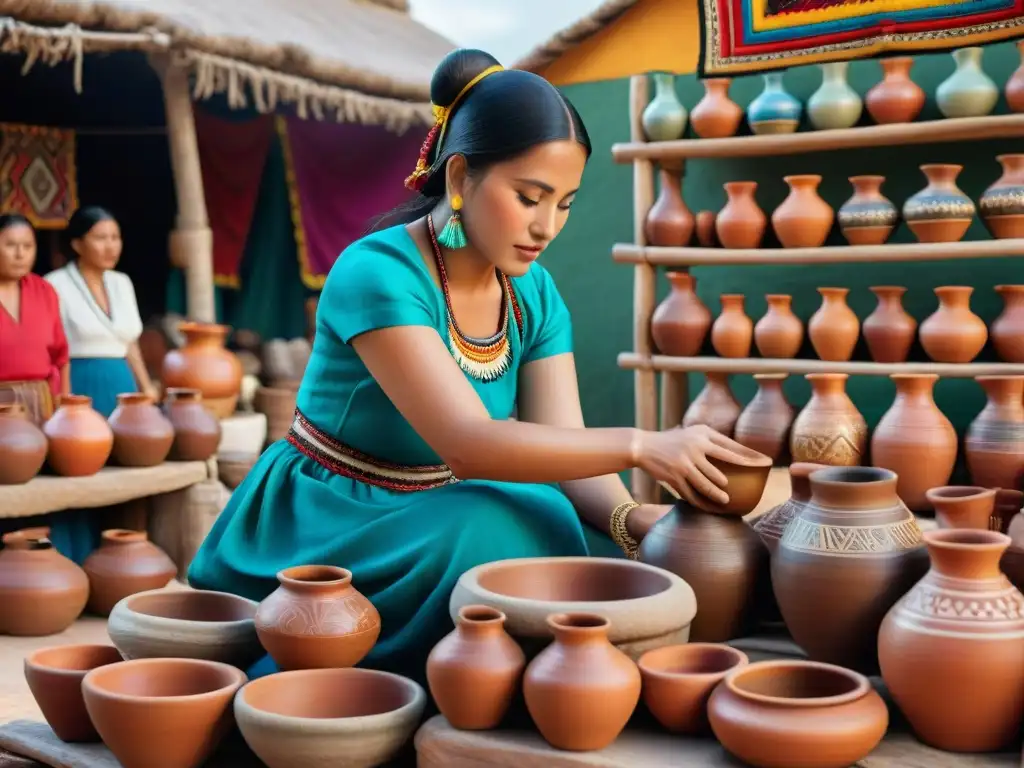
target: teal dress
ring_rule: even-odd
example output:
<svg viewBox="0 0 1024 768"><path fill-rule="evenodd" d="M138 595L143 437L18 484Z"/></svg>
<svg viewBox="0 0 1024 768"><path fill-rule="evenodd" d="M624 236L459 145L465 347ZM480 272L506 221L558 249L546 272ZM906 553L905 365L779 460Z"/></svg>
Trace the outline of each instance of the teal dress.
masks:
<svg viewBox="0 0 1024 768"><path fill-rule="evenodd" d="M545 556L621 556L609 537L584 524L567 498L555 485L469 480L413 492L390 490L336 474L282 439L268 448L232 496L189 568L189 582L199 588L226 591L260 601L276 588L276 572L299 564L330 564L352 570L354 585L374 603L382 618L380 641L362 664L423 680L428 652L452 627L447 604L458 577L473 566L502 559ZM400 326L431 326L447 341L447 319L444 298L407 230L401 226L375 233L347 247L331 271L320 297L314 346L297 399L297 407L314 427L349 447L382 461L405 466L437 465L442 462L390 402L348 342L373 329ZM525 276L511 280L522 315L522 337L510 319L511 366L501 377L486 383L466 375L494 419L507 419L514 413L519 368L529 362L572 351L571 317L548 272L535 262ZM260 664L256 674L273 669Z"/></svg>

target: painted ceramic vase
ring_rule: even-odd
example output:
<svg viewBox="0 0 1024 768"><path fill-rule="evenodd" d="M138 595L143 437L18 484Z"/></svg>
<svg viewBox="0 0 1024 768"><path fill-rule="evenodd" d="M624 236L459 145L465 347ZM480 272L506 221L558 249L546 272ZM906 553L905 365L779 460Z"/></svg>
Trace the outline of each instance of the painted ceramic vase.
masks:
<svg viewBox="0 0 1024 768"><path fill-rule="evenodd" d="M975 379L986 393L987 399L985 406L968 427L964 439L967 466L973 483L989 488L1019 489L1024 479L1024 376L980 376Z"/></svg>
<svg viewBox="0 0 1024 768"><path fill-rule="evenodd" d="M0 403L0 485L16 485L26 483L37 475L45 462L48 444L47 439L40 428L28 420L23 405L16 403Z"/></svg>
<svg viewBox="0 0 1024 768"><path fill-rule="evenodd" d="M155 466L165 461L171 449L175 435L173 426L154 403L151 396L141 393L122 393L117 396L117 406L108 419L114 438L112 456L119 465L129 467L146 467Z"/></svg>
<svg viewBox="0 0 1024 768"><path fill-rule="evenodd" d="M686 206L681 191L681 175L679 170L662 166L659 170L660 187L658 197L648 214L645 223L645 235L649 245L665 247L684 247L689 244L693 234L695 225L694 216Z"/></svg>
<svg viewBox="0 0 1024 768"><path fill-rule="evenodd" d="M894 204L880 192L880 188L885 180L885 176L871 175L849 177L855 193L837 211L837 219L842 233L850 245L880 245L886 242L898 222L899 214Z"/></svg>
<svg viewBox="0 0 1024 768"><path fill-rule="evenodd" d="M962 170L962 165L946 164L929 164L919 167L928 180L928 185L922 190L907 199L903 206L902 215L908 226L920 242L953 242L961 240L969 228L976 213L976 205L956 184L957 177Z"/></svg>
<svg viewBox="0 0 1024 768"><path fill-rule="evenodd" d="M83 563L83 568L89 578L90 588L88 608L91 612L105 617L121 599L140 592L164 588L177 574L177 567L167 554L149 540L146 532L121 529L110 529L102 532L100 546L89 555Z"/></svg>
<svg viewBox="0 0 1024 768"><path fill-rule="evenodd" d="M993 236L1000 239L1007 238L1024 238L1024 154L1004 154L996 157L1004 169L1001 177L988 188L979 199L978 208L982 217Z"/></svg>
<svg viewBox="0 0 1024 768"><path fill-rule="evenodd" d="M728 199L726 204L715 218L715 232L722 247L733 249L754 249L760 246L768 221L767 217L757 203L755 197L758 182L750 181L725 182L724 187Z"/></svg>
<svg viewBox="0 0 1024 768"><path fill-rule="evenodd" d="M872 358L877 363L900 363L905 362L915 338L917 329L917 321L903 308L902 298L908 289L901 286L873 286L869 289L877 297L878 303L875 309L862 323L862 333Z"/></svg>
<svg viewBox="0 0 1024 768"><path fill-rule="evenodd" d="M644 110L641 117L642 126L648 141L667 141L681 138L685 132L687 121L687 112L679 100L675 90L673 75L668 73L656 73L652 75L655 86L655 95Z"/></svg>
<svg viewBox="0 0 1024 768"><path fill-rule="evenodd" d="M977 117L991 114L998 100L999 90L995 83L984 71L982 65L983 48L979 47L960 48L951 53L957 67L955 71L939 85L936 91L936 101L940 111L946 118L956 118Z"/></svg>
<svg viewBox="0 0 1024 768"><path fill-rule="evenodd" d="M941 363L970 363L984 348L988 335L987 325L970 309L970 298L974 290L972 286L943 286L933 289L939 301L938 309L921 323L918 334L924 351L933 361Z"/></svg>
<svg viewBox="0 0 1024 768"><path fill-rule="evenodd" d="M47 463L56 474L67 477L79 477L95 475L106 464L112 450L114 439L112 431L106 420L92 408L92 399L86 396L66 395L61 397L59 406L51 418L45 422L42 428L48 440Z"/></svg>
<svg viewBox="0 0 1024 768"><path fill-rule="evenodd" d="M728 92L732 81L730 78L715 78L702 80L706 93L690 113L690 122L696 135L702 138L723 138L735 135L743 116L743 110L729 98Z"/></svg>
<svg viewBox="0 0 1024 768"><path fill-rule="evenodd" d="M766 313L756 324L754 330L755 343L761 356L766 358L789 359L797 355L803 342L804 330L803 322L792 312L792 296L787 294L766 294L766 300L768 308Z"/></svg>
<svg viewBox="0 0 1024 768"><path fill-rule="evenodd" d="M997 285L994 290L1002 297L1004 303L1003 310L990 326L990 334L996 353L1002 361L1017 363L1024 362L1024 285Z"/></svg>
<svg viewBox="0 0 1024 768"><path fill-rule="evenodd" d="M165 392L164 412L174 428L175 435L170 455L173 460L182 461L205 461L215 454L221 441L222 430L219 420L202 405L202 394L198 390L183 388L170 388Z"/></svg>
<svg viewBox="0 0 1024 768"><path fill-rule="evenodd" d="M857 124L863 111L863 100L847 81L848 62L831 62L819 65L823 75L822 84L808 100L807 109L809 120L814 127L821 130L849 128Z"/></svg>
<svg viewBox="0 0 1024 768"><path fill-rule="evenodd" d="M847 288L825 287L817 289L822 298L822 304L808 321L808 334L815 352L821 360L843 362L851 359L859 336L860 322L857 316L847 304L846 298L849 292Z"/></svg>
<svg viewBox="0 0 1024 768"><path fill-rule="evenodd" d="M788 438L795 411L783 392L783 383L789 376L784 373L754 374L758 388L755 395L736 421L733 438L743 445L771 458L775 464L782 464L784 459L788 454Z"/></svg>
<svg viewBox="0 0 1024 768"><path fill-rule="evenodd" d="M243 370L237 356L225 348L225 341L230 328L223 325L193 322L180 324L179 329L185 336L185 345L180 349L171 350L164 358L161 374L161 381L166 388L195 388L202 393L204 406L220 418L226 418L234 412L241 389Z"/></svg>
<svg viewBox="0 0 1024 768"><path fill-rule="evenodd" d="M778 72L764 74L764 89L750 104L747 109L747 120L754 134L775 134L792 133L797 130L802 114L803 108L801 103L784 88L783 74Z"/></svg>
<svg viewBox="0 0 1024 768"><path fill-rule="evenodd" d="M807 462L835 466L854 466L860 464L867 447L867 426L866 421L847 394L845 388L848 375L840 373L814 373L805 375L812 388L810 399L794 420L790 435L790 449L793 462Z"/></svg>
<svg viewBox="0 0 1024 768"><path fill-rule="evenodd" d="M665 355L688 357L699 353L712 322L711 314L695 292L695 278L685 272L671 271L666 274L670 284L670 293L656 308L651 318L651 337L658 351Z"/></svg>
<svg viewBox="0 0 1024 768"><path fill-rule="evenodd" d="M735 358L749 358L753 335L753 323L744 310L745 295L739 294L724 294L720 296L721 312L711 326L711 342L716 353L722 357Z"/></svg>
<svg viewBox="0 0 1024 768"><path fill-rule="evenodd" d="M682 420L682 426L686 427L698 424L706 425L728 436L732 435L735 424L741 412L741 407L732 392L728 382L729 374L720 372L705 372L705 385L687 409Z"/></svg>
<svg viewBox="0 0 1024 768"><path fill-rule="evenodd" d="M1005 97L1010 111L1017 113L1024 112L1024 41L1018 41L1016 45L1021 56L1021 64L1012 75L1007 82L1005 88Z"/></svg>
<svg viewBox="0 0 1024 768"><path fill-rule="evenodd" d="M817 194L822 177L815 174L785 176L784 181L790 186L790 192L781 205L772 213L771 220L775 232L783 248L813 248L822 246L827 239L835 218L833 209Z"/></svg>
<svg viewBox="0 0 1024 768"><path fill-rule="evenodd" d="M869 90L865 98L866 108L876 123L885 124L913 122L920 115L926 100L925 92L910 77L913 61L912 57L893 57L880 60L880 65L883 71L883 79Z"/></svg>

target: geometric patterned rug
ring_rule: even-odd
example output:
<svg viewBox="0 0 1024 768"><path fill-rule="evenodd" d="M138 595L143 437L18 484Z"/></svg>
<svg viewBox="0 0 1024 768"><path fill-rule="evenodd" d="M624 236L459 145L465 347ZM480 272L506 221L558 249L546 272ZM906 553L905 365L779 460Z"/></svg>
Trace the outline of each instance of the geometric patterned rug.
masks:
<svg viewBox="0 0 1024 768"><path fill-rule="evenodd" d="M0 123L0 211L22 213L38 229L63 229L78 205L77 180L75 161L75 133L71 130L16 124Z"/></svg>

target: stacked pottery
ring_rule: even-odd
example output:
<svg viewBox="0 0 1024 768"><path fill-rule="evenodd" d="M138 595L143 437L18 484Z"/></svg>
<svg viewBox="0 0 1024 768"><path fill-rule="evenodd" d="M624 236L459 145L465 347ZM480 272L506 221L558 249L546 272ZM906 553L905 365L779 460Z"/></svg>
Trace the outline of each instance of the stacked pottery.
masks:
<svg viewBox="0 0 1024 768"><path fill-rule="evenodd" d="M88 577L79 566L59 553L48 538L50 528L31 528L5 534L2 539L4 547L0 552L0 613L0 634L31 637L52 635L64 631L79 617L85 607L89 591Z"/></svg>
<svg viewBox="0 0 1024 768"><path fill-rule="evenodd" d="M664 247L683 247L689 244L694 231L695 223L693 215L686 206L681 193L681 174L678 169L662 166L659 171L660 185L659 196L650 210L645 221L645 235L649 245Z"/></svg>
<svg viewBox="0 0 1024 768"><path fill-rule="evenodd" d="M946 363L969 363L981 352L987 340L988 330L983 320L970 309L970 298L974 290L971 286L944 286L933 289L939 301L938 309L922 322L919 331L919 337L925 353L935 362Z"/></svg>
<svg viewBox="0 0 1024 768"><path fill-rule="evenodd" d="M995 529L993 523L997 490L975 486L943 486L927 490L928 501L934 508L936 522L940 528L987 530Z"/></svg>
<svg viewBox="0 0 1024 768"><path fill-rule="evenodd" d="M170 388L166 392L164 412L174 429L174 439L170 454L171 459L182 461L205 461L215 454L221 439L221 427L219 422L202 404L202 395L198 390Z"/></svg>
<svg viewBox="0 0 1024 768"><path fill-rule="evenodd" d="M766 73L764 77L764 89L747 107L747 119L753 133L760 135L792 133L797 130L803 109L801 103L784 88L782 73Z"/></svg>
<svg viewBox="0 0 1024 768"><path fill-rule="evenodd" d="M697 295L695 291L695 280L689 273L672 271L666 274L670 284L670 292L654 311L651 321L651 336L658 351L666 355L687 357L698 354L710 327L712 320L710 312Z"/></svg>
<svg viewBox="0 0 1024 768"><path fill-rule="evenodd" d="M760 246L767 224L768 219L757 203L755 197L758 182L750 181L725 182L724 186L727 196L727 202L715 219L715 232L722 247L732 249L755 249Z"/></svg>
<svg viewBox="0 0 1024 768"><path fill-rule="evenodd" d="M0 485L14 485L26 483L37 475L45 462L48 444L45 436L41 430L27 418L24 407L16 403L0 404Z"/></svg>
<svg viewBox="0 0 1024 768"><path fill-rule="evenodd" d="M812 386L811 398L795 419L790 434L790 448L792 460L796 462L808 462L836 466L852 466L860 464L867 446L867 423L845 391L848 375L839 373L815 373L804 376Z"/></svg>
<svg viewBox="0 0 1024 768"><path fill-rule="evenodd" d="M822 179L821 175L811 174L785 176L784 180L790 187L789 195L771 216L772 225L777 237L784 248L813 248L823 246L829 234L834 220L834 211L820 196L817 191Z"/></svg>
<svg viewBox="0 0 1024 768"><path fill-rule="evenodd" d="M151 396L141 393L122 393L117 396L117 406L108 419L114 438L112 456L119 465L129 467L146 467L155 466L165 461L171 449L175 436L173 426L154 403Z"/></svg>
<svg viewBox="0 0 1024 768"><path fill-rule="evenodd" d="M723 294L720 298L722 311L711 327L711 343L716 353L722 357L733 358L744 358L749 357L753 335L753 323L744 311L745 296L741 294Z"/></svg>
<svg viewBox="0 0 1024 768"><path fill-rule="evenodd" d="M917 321L902 307L902 297L908 290L903 286L873 286L869 288L879 300L874 311L863 321L862 332L870 354L874 361L880 363L901 363L906 361L917 331Z"/></svg>
<svg viewBox="0 0 1024 768"><path fill-rule="evenodd" d="M1021 57L1021 63L1006 83L1004 92L1008 106L1011 112L1019 113L1024 111L1024 41L1017 41L1017 47Z"/></svg>
<svg viewBox="0 0 1024 768"><path fill-rule="evenodd" d="M947 118L981 117L990 114L998 101L999 91L996 85L982 68L982 57L983 49L979 47L969 47L953 51L952 56L956 65L955 72L939 85L936 91L936 100L940 111Z"/></svg>
<svg viewBox="0 0 1024 768"><path fill-rule="evenodd" d="M824 287L817 290L822 297L822 305L808 321L808 333L813 347L820 360L827 361L847 361L851 359L859 336L860 320L846 302L846 298L849 292L847 288Z"/></svg>
<svg viewBox="0 0 1024 768"><path fill-rule="evenodd" d="M111 453L114 439L112 431L106 420L92 408L92 398L76 395L66 395L61 398L59 407L51 418L45 422L42 429L48 440L47 463L56 474L68 477L77 477L94 475L105 465Z"/></svg>
<svg viewBox="0 0 1024 768"><path fill-rule="evenodd" d="M772 459L775 464L781 464L788 453L788 436L795 412L785 395L781 386L787 377L785 373L776 374L755 374L754 378L758 386L756 394L737 419L732 437L739 443Z"/></svg>
<svg viewBox="0 0 1024 768"><path fill-rule="evenodd" d="M906 200L903 206L902 215L908 226L921 243L927 243L960 241L969 229L976 212L976 205L955 183L963 166L951 164L928 164L919 167L929 181L926 187Z"/></svg>
<svg viewBox="0 0 1024 768"><path fill-rule="evenodd" d="M735 135L743 116L743 110L730 99L728 93L731 82L731 78L702 79L705 90L705 94L690 113L690 121L695 134L701 138L723 138Z"/></svg>
<svg viewBox="0 0 1024 768"><path fill-rule="evenodd" d="M1005 362L1024 363L1024 285L997 285L994 290L1002 297L1004 304L1003 312L991 323L990 336L997 355Z"/></svg>
<svg viewBox="0 0 1024 768"><path fill-rule="evenodd" d="M909 77L914 60L910 57L894 57L880 60L880 64L883 70L883 80L870 89L864 99L868 111L876 123L884 124L914 122L922 110L926 99L925 91Z"/></svg>
<svg viewBox="0 0 1024 768"><path fill-rule="evenodd" d="M881 245L887 241L898 220L898 212L893 203L881 193L880 188L885 180L884 176L873 175L851 176L849 180L854 188L854 194L840 208L837 213L837 219L842 233L850 245Z"/></svg>
<svg viewBox="0 0 1024 768"><path fill-rule="evenodd" d="M988 395L986 405L969 426L964 437L964 446L968 470L974 483L988 488L1019 489L1024 478L1024 376L983 376L975 378Z"/></svg>
<svg viewBox="0 0 1024 768"><path fill-rule="evenodd" d="M986 189L977 202L980 214L993 236L1000 239L1024 237L1024 154L1004 154L996 157L1002 166L1003 172L999 179Z"/></svg>
<svg viewBox="0 0 1024 768"><path fill-rule="evenodd" d="M700 424L708 426L725 435L732 435L736 423L741 413L741 407L731 391L728 381L729 374L720 372L706 372L705 377L705 386L687 409L682 420L682 426L686 427Z"/></svg>
<svg viewBox="0 0 1024 768"><path fill-rule="evenodd" d="M655 96L642 112L641 121L645 136L650 141L667 141L681 138L685 131L687 120L687 112L679 100L674 87L674 75L667 73L656 73L651 76L655 84Z"/></svg>
<svg viewBox="0 0 1024 768"><path fill-rule="evenodd" d="M803 322L792 312L792 296L784 294L767 294L766 301L768 308L766 313L754 326L754 340L761 357L769 358L788 359L796 356L803 342L804 331Z"/></svg>
<svg viewBox="0 0 1024 768"><path fill-rule="evenodd" d="M790 498L760 516L752 526L762 539L769 551L770 556L774 556L780 539L789 523L810 500L811 494L809 477L812 472L825 468L825 465L801 462L790 464L789 471L791 490Z"/></svg>
<svg viewBox="0 0 1024 768"><path fill-rule="evenodd" d="M831 62L819 65L823 76L822 84L809 99L807 105L808 116L812 125L819 130L838 129L853 127L859 120L863 110L863 102L847 81L848 62Z"/></svg>
<svg viewBox="0 0 1024 768"><path fill-rule="evenodd" d="M177 574L177 566L164 551L149 541L147 532L118 529L110 529L101 533L101 545L87 557L83 564L83 569L89 578L90 590L88 609L95 614L106 616L121 599L137 593L165 587Z"/></svg>
<svg viewBox="0 0 1024 768"><path fill-rule="evenodd" d="M225 349L225 341L230 328L222 325L193 322L185 322L178 327L185 338L185 346L181 349L171 350L164 358L161 374L161 381L165 387L198 389L202 395L205 406L218 418L226 418L233 413L240 393L243 374L242 366L235 354Z"/></svg>

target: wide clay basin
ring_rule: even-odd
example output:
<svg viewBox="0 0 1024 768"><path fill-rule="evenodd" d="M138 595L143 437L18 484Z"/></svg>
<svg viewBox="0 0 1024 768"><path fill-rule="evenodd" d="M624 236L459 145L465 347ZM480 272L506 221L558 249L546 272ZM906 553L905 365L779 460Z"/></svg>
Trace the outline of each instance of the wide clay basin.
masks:
<svg viewBox="0 0 1024 768"><path fill-rule="evenodd" d="M609 640L635 659L652 648L688 642L691 623L697 611L695 593L683 579L661 568L630 560L613 558L557 557L510 559L477 566L460 576L450 598L450 613L454 622L463 605L480 604L496 608L507 615L505 628L523 647L529 657L548 644L552 636L546 618L556 613L596 613L610 621Z"/></svg>

